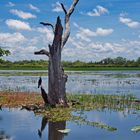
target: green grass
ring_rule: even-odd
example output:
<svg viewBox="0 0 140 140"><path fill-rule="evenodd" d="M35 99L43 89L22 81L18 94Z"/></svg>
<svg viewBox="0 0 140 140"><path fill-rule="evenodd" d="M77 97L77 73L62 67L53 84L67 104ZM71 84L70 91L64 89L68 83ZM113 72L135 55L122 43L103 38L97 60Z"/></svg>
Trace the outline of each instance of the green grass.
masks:
<svg viewBox="0 0 140 140"><path fill-rule="evenodd" d="M46 72L0 72L0 76L46 76L49 74Z"/></svg>
<svg viewBox="0 0 140 140"><path fill-rule="evenodd" d="M74 71L86 71L101 70L140 70L140 67L110 67L104 66L106 67L100 66L98 67L64 67L65 70ZM0 66L0 70L47 70L48 68L44 66Z"/></svg>

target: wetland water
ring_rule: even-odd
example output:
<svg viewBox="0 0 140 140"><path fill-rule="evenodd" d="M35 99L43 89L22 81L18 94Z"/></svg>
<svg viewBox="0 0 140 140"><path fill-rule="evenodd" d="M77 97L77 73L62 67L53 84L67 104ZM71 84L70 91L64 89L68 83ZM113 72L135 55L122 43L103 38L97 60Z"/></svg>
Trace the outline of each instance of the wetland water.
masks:
<svg viewBox="0 0 140 140"><path fill-rule="evenodd" d="M140 95L140 71L71 71L67 71L68 77L67 86L66 84L66 89L68 93L81 93L102 94L116 94L120 95L125 94L132 94L138 97L139 99ZM47 71L13 71L11 70L7 71L1 70L0 73L0 91L15 91L36 92L40 92L40 91L37 87L37 83L40 75L42 77L43 81L43 84L47 92L47 88L48 82ZM47 76L43 76L42 76L43 75L45 75Z"/></svg>
<svg viewBox="0 0 140 140"><path fill-rule="evenodd" d="M73 121L55 122L48 122L47 118L43 118L39 116L35 116L34 113L23 110L17 109L3 109L0 113L0 139L3 140L40 140L38 139L47 140L94 140L113 140L125 140L123 139L130 140L139 140L140 136L140 133L137 133L131 132L131 128L139 123L140 123L139 119L140 119L139 112L125 110L126 111L110 111L106 109L101 111L97 110L91 111L86 111L81 113L79 112L74 112L75 115L83 116L88 120L95 122L100 122L117 128L117 130L112 132L105 129L103 129L85 124L79 123ZM63 128L67 128L72 130L67 134L63 134L57 131L60 129L65 129Z"/></svg>
<svg viewBox="0 0 140 140"><path fill-rule="evenodd" d="M125 105L123 111L121 109L117 111L105 109L99 110L84 111L80 111L72 112L73 115L82 117L89 122L95 122L105 124L117 128L117 131L109 131L106 129L96 126L92 126L88 123L84 123L79 121L48 122L48 119L40 116L36 116L33 112L29 112L25 110L15 109L11 109L3 108L0 112L0 140L41 140L39 139L46 140L106 140L123 140L139 140L140 136L140 132L135 133L130 130L135 126L140 124L140 110L128 109ZM67 72L68 76L69 76L66 89L68 93L75 93L110 94L120 94L118 95L127 94L132 94L139 98L140 96L140 71L85 71L83 72L79 71L77 72ZM12 91L41 92L37 87L37 83L40 75L44 75L47 71L0 71L0 91L6 90L7 91ZM48 76L42 76L44 86L47 89ZM60 130L66 129L65 128L72 130L67 134L63 134L57 131Z"/></svg>

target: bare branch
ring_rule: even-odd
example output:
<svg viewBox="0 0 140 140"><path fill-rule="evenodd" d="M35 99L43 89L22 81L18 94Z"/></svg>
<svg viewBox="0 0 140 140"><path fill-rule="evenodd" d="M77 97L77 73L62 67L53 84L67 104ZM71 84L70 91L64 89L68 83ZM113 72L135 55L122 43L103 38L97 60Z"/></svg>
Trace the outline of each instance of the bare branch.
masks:
<svg viewBox="0 0 140 140"><path fill-rule="evenodd" d="M62 8L66 16L67 12L66 9L62 3L61 4Z"/></svg>
<svg viewBox="0 0 140 140"><path fill-rule="evenodd" d="M33 53L36 55L47 55L49 58L50 54L50 53L44 49L41 50Z"/></svg>
<svg viewBox="0 0 140 140"><path fill-rule="evenodd" d="M73 13L74 9L77 4L79 0L74 0L69 10L68 9L68 14L69 16Z"/></svg>
<svg viewBox="0 0 140 140"><path fill-rule="evenodd" d="M50 23L41 22L39 23L45 26L51 26L52 30L53 28L53 33L55 31L54 26Z"/></svg>
<svg viewBox="0 0 140 140"><path fill-rule="evenodd" d="M65 28L64 35L63 35L61 48L63 49L63 48L67 41L70 35L70 17L74 10L76 5L77 5L77 4L79 0L74 0L71 6L70 5L70 10L69 8L68 13L66 10L63 4L61 4L62 7L65 13Z"/></svg>

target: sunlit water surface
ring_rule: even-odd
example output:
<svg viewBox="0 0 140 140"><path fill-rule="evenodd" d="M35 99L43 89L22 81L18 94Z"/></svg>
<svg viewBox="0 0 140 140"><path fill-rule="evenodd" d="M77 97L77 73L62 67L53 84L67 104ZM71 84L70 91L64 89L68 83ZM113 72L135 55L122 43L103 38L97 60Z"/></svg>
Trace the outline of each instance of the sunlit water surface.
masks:
<svg viewBox="0 0 140 140"><path fill-rule="evenodd" d="M135 126L136 125L140 124L140 112L128 111L127 108L124 112L120 111L119 112L111 111L110 111L106 109L103 111L98 111L96 110L94 111L76 112L72 114L81 116L85 117L87 120L96 122L100 122L117 128L117 131L111 132L105 129L100 128L82 124L70 121L65 122L49 122L45 119L40 116L35 116L33 112L29 112L25 110L15 109L3 109L0 113L0 139L2 140L6 140L6 138L10 140L41 140L39 139L46 140L99 140L139 140L140 136L140 133L137 133L131 132L131 128ZM58 133L58 129L64 129L64 125L66 129L67 128L71 130L68 134L63 134L59 132Z"/></svg>
<svg viewBox="0 0 140 140"><path fill-rule="evenodd" d="M120 94L118 95L127 94L132 94L138 96L136 97L140 97L140 71L74 71L72 72L67 72L68 76L68 80L66 85L66 89L68 93L77 93L106 94ZM10 74L7 76L0 76L0 91L6 90L9 91L18 91L35 92L39 92L41 91L37 88L37 84L39 77L40 76L10 76ZM8 73L25 72L38 73L38 75L45 72L47 73L47 71L2 71L1 69L0 73L8 72ZM43 84L47 91L48 85L48 76L42 76L43 82Z"/></svg>

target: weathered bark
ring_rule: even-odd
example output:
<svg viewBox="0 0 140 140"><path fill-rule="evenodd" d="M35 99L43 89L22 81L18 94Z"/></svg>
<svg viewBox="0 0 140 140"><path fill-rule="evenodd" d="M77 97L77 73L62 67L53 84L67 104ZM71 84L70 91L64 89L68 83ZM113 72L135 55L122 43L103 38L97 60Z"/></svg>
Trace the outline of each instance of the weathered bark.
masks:
<svg viewBox="0 0 140 140"><path fill-rule="evenodd" d="M43 25L51 26L53 30L54 34L54 38L53 43L52 45L49 45L49 51L44 50L38 51L40 52L35 52L35 54L40 55L44 55L48 56L49 60L48 77L48 95L47 100L49 100L44 102L49 102L49 104L53 105L60 104L64 106L67 106L66 91L66 84L68 76L64 73L64 70L61 64L61 54L62 50L68 39L70 34L70 17L73 12L75 7L79 0L74 0L69 10L67 11L64 6L65 5L61 4L63 10L65 14L64 32L63 34L63 29L60 18L58 16L57 21L55 28L54 27L52 24L49 23L39 22Z"/></svg>
<svg viewBox="0 0 140 140"><path fill-rule="evenodd" d="M65 86L65 84L67 80L67 75L65 75L63 70L61 66L61 46L63 30L63 27L62 27L60 18L58 16L57 21L57 22L55 30L55 35L54 40L52 45L49 45L49 53L50 51L49 63L48 78L49 76L48 83L48 96L49 96L51 100L50 102L54 105L60 103L58 104L62 104L66 105L67 101L66 103Z"/></svg>

